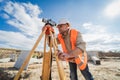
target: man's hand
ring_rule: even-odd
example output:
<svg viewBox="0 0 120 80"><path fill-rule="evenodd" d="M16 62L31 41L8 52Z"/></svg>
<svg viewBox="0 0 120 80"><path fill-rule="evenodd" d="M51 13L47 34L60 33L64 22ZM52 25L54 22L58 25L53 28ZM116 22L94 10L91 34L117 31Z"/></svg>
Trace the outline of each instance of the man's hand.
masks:
<svg viewBox="0 0 120 80"><path fill-rule="evenodd" d="M68 60L70 60L75 58L76 57L72 55L68 53L68 54L65 55L65 58Z"/></svg>
<svg viewBox="0 0 120 80"><path fill-rule="evenodd" d="M65 61L65 54L61 51L59 49L57 55L60 60Z"/></svg>
<svg viewBox="0 0 120 80"><path fill-rule="evenodd" d="M42 30L43 32L46 28L46 34L49 35L51 30L52 33L54 33L54 30L52 26L48 24L44 26L43 26Z"/></svg>
<svg viewBox="0 0 120 80"><path fill-rule="evenodd" d="M57 55L60 60L65 61L66 59L66 61L75 63L75 57L70 55L71 54L61 52L59 49Z"/></svg>

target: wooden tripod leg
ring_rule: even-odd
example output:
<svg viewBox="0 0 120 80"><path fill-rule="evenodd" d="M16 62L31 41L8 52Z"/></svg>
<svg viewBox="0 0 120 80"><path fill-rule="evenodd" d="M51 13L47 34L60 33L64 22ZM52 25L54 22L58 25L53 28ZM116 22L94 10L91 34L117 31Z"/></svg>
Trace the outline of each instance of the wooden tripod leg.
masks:
<svg viewBox="0 0 120 80"><path fill-rule="evenodd" d="M46 52L46 40L47 42L46 38L47 40L47 35L45 35L44 49L43 63L42 72L42 79L40 80L51 80L51 74L50 76L51 72L51 67L52 59L52 55L51 42L50 43L50 51L48 52Z"/></svg>
<svg viewBox="0 0 120 80"><path fill-rule="evenodd" d="M54 49L55 55L56 60L59 74L60 80L66 80L66 78L64 70L63 65L61 61L60 62L57 56L56 57L57 53L58 47L56 43L57 42L55 37L51 31L50 30L50 34L53 38L52 39L52 44ZM54 40L55 40L55 41L54 42Z"/></svg>
<svg viewBox="0 0 120 80"><path fill-rule="evenodd" d="M24 68L28 63L31 57L34 52L34 51L38 45L38 44L42 38L46 31L46 28L40 35L33 47L29 54L20 68L17 74L14 79L14 80L18 80L18 79Z"/></svg>

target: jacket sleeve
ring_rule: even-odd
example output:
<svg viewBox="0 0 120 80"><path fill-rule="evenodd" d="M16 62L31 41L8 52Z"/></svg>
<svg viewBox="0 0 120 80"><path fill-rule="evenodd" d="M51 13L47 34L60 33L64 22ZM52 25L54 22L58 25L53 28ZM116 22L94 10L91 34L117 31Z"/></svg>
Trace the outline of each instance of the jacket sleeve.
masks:
<svg viewBox="0 0 120 80"><path fill-rule="evenodd" d="M76 47L80 49L84 52L86 49L86 44L83 40L82 36L80 32L78 32L76 43Z"/></svg>

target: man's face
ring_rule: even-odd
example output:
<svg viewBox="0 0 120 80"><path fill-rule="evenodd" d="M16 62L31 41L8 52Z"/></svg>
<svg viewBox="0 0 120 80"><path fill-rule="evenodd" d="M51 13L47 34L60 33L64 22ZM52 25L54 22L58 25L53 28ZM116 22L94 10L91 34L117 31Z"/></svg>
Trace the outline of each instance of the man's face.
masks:
<svg viewBox="0 0 120 80"><path fill-rule="evenodd" d="M68 25L66 24L59 24L57 27L59 31L59 33L63 33L68 29Z"/></svg>

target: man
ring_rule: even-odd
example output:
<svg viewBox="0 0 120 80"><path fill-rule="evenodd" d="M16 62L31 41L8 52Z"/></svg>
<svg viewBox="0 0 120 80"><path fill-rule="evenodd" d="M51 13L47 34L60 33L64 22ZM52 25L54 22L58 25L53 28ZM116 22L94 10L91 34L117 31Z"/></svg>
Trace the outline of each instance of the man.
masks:
<svg viewBox="0 0 120 80"><path fill-rule="evenodd" d="M59 59L65 61L65 60L68 61L70 69L70 79L73 80L78 80L77 73L77 65L80 70L82 74L86 80L93 80L93 78L90 72L89 73L89 69L87 63L87 55L85 51L86 45L82 38L81 33L78 31L74 29L70 29L70 25L69 21L65 19L61 19L58 24L57 26L59 33L57 39L58 44L61 44L63 51L63 52L59 50L58 51L57 55ZM46 27L51 26L49 25L50 24L46 25L42 28L44 29Z"/></svg>
<svg viewBox="0 0 120 80"><path fill-rule="evenodd" d="M58 24L57 27L59 31L58 38L57 37L58 43L60 43L62 45L63 53L62 51L58 51L58 58L61 60L67 60L69 62L70 72L70 79L73 80L78 80L77 73L77 66L78 66L82 74L86 80L93 80L93 78L90 72L89 73L89 69L87 63L87 56L85 52L86 45L85 44L85 43L82 38L81 33L74 29L70 29L70 25L69 21L65 19L61 19ZM82 60L83 56L84 54L84 60Z"/></svg>

